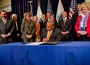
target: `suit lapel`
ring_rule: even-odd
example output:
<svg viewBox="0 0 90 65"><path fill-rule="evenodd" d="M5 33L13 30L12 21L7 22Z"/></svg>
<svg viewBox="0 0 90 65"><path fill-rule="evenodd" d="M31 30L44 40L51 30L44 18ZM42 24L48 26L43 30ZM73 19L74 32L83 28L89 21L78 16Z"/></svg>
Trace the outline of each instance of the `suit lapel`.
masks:
<svg viewBox="0 0 90 65"><path fill-rule="evenodd" d="M4 26L5 25L2 19L1 18L1 22Z"/></svg>
<svg viewBox="0 0 90 65"><path fill-rule="evenodd" d="M45 37L46 39L47 37L47 30L43 32L45 32L45 35L44 33Z"/></svg>

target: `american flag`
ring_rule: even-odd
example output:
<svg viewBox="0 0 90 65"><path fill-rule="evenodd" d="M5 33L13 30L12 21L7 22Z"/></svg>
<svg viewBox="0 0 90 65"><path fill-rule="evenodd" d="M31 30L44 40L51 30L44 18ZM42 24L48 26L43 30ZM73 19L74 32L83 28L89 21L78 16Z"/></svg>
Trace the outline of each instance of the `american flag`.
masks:
<svg viewBox="0 0 90 65"><path fill-rule="evenodd" d="M51 18L54 20L55 19L54 16L51 3L50 0L48 0L47 8L47 12L50 12L51 14Z"/></svg>
<svg viewBox="0 0 90 65"><path fill-rule="evenodd" d="M77 4L76 0L71 0L71 3L69 11L69 19L72 19L73 14L78 10L76 8Z"/></svg>
<svg viewBox="0 0 90 65"><path fill-rule="evenodd" d="M38 3L37 14L38 19L40 19L42 15L42 11L40 5L40 0Z"/></svg>

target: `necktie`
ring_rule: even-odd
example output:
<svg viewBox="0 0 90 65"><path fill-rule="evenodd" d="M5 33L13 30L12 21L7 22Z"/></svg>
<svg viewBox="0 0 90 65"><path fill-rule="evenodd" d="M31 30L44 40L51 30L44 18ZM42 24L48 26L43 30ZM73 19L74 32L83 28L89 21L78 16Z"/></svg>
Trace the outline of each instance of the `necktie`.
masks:
<svg viewBox="0 0 90 65"><path fill-rule="evenodd" d="M64 17L63 19L64 23L64 25L66 21Z"/></svg>
<svg viewBox="0 0 90 65"><path fill-rule="evenodd" d="M47 38L49 39L51 35L51 32L49 30L48 33Z"/></svg>

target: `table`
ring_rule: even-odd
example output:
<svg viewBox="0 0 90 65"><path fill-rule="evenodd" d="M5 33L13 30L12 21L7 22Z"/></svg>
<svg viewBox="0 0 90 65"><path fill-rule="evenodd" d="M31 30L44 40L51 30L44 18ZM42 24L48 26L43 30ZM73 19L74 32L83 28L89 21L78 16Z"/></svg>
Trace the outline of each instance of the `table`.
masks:
<svg viewBox="0 0 90 65"><path fill-rule="evenodd" d="M52 45L31 45L31 46L20 43L12 43L10 44L0 45L0 65L90 65L90 42L63 42L62 44Z"/></svg>

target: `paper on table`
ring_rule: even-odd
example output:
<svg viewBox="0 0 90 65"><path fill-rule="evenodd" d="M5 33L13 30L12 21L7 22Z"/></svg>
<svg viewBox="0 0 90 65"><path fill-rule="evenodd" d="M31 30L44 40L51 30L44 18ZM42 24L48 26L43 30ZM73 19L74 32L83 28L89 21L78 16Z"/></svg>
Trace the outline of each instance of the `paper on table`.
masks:
<svg viewBox="0 0 90 65"><path fill-rule="evenodd" d="M27 45L55 45L59 43L60 42L34 42L30 43L25 44Z"/></svg>
<svg viewBox="0 0 90 65"><path fill-rule="evenodd" d="M33 43L28 43L25 45L39 45L47 42L31 42Z"/></svg>

